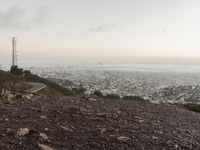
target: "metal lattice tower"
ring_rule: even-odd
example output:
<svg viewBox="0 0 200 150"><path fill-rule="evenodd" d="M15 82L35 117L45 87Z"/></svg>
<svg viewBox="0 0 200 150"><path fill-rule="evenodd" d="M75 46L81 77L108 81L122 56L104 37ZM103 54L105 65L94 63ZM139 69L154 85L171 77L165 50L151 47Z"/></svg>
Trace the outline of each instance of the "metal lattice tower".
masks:
<svg viewBox="0 0 200 150"><path fill-rule="evenodd" d="M17 51L16 46L17 42L15 37L13 37L12 40L12 66L17 66Z"/></svg>

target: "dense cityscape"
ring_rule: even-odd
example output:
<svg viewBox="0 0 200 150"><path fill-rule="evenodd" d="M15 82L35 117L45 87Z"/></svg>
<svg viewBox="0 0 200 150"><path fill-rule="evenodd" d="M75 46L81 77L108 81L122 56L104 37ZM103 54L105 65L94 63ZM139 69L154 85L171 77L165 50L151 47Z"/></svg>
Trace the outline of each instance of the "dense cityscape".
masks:
<svg viewBox="0 0 200 150"><path fill-rule="evenodd" d="M86 89L85 94L91 95L96 91L101 91L103 95L112 94L117 94L121 97L126 96L139 96L147 100L150 100L154 102L180 102L184 103L187 102L191 102L200 103L200 78L198 78L200 74L198 72L194 73L178 72L147 71L135 70L122 70L114 68L94 67L59 67L59 66L55 68L32 68L32 71L46 78L59 79L57 82L61 85L69 89L75 88L82 87Z"/></svg>

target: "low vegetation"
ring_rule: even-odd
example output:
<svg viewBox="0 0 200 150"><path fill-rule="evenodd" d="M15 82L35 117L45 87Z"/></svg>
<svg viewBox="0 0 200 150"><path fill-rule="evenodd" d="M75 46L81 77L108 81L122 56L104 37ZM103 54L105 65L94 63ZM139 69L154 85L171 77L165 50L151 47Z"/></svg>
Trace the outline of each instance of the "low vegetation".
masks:
<svg viewBox="0 0 200 150"><path fill-rule="evenodd" d="M0 88L2 88L13 91L23 91L23 90L28 88L31 86L25 82L24 83L23 77L15 76L8 72L5 72L0 70Z"/></svg>
<svg viewBox="0 0 200 150"><path fill-rule="evenodd" d="M18 66L12 66L10 70L10 71L13 75L20 76L24 74L24 72L22 68L18 68Z"/></svg>
<svg viewBox="0 0 200 150"><path fill-rule="evenodd" d="M99 90L96 90L96 92L95 90L93 94L99 97L113 99L119 99L130 100L134 100L143 101L144 99L142 97L138 96L128 96L120 97L120 95L112 93L106 95L102 95L104 94Z"/></svg>
<svg viewBox="0 0 200 150"><path fill-rule="evenodd" d="M36 75L31 74L31 72L27 70L24 71L22 76L22 74L20 74L16 75L10 72L7 72L0 70L0 88L6 89L6 90L22 92L26 89L30 88L32 86L27 83L28 82L36 82L45 84L47 87L41 91L41 93L48 96L53 95L57 95L74 96L78 94L82 94L84 91L84 89L75 89L69 90L47 79L45 79ZM15 67L14 71L16 69Z"/></svg>
<svg viewBox="0 0 200 150"><path fill-rule="evenodd" d="M36 75L30 74L28 74L24 76L25 81L30 82L37 82L45 84L47 86L48 90L44 90L43 92L45 92L42 94L49 95L50 95L56 92L56 93L60 93L66 96L75 96L77 93L77 91L71 90L69 90L49 80L38 76ZM55 92L52 92L53 91Z"/></svg>
<svg viewBox="0 0 200 150"><path fill-rule="evenodd" d="M123 99L128 100L134 100L143 101L145 99L139 96L124 96Z"/></svg>
<svg viewBox="0 0 200 150"><path fill-rule="evenodd" d="M95 90L93 94L99 97L103 97L103 95L101 91L97 90L96 91Z"/></svg>
<svg viewBox="0 0 200 150"><path fill-rule="evenodd" d="M120 96L118 94L112 93L106 95L102 95L104 94L99 90L96 90L96 92L95 90L93 94L99 97L113 99L120 99Z"/></svg>
<svg viewBox="0 0 200 150"><path fill-rule="evenodd" d="M174 104L185 108L186 108L186 109L200 113L200 104L190 103L184 104L178 103Z"/></svg>
<svg viewBox="0 0 200 150"><path fill-rule="evenodd" d="M0 84L7 82L18 82L22 79L20 78L15 76L8 72L5 72L0 70Z"/></svg>
<svg viewBox="0 0 200 150"><path fill-rule="evenodd" d="M108 95L104 96L105 98L114 99L120 99L120 96L117 94L112 93L110 94L106 94Z"/></svg>
<svg viewBox="0 0 200 150"><path fill-rule="evenodd" d="M60 84L65 87L66 86L75 86L75 85L72 81L60 79L54 78L46 78L49 80L56 83L56 84Z"/></svg>

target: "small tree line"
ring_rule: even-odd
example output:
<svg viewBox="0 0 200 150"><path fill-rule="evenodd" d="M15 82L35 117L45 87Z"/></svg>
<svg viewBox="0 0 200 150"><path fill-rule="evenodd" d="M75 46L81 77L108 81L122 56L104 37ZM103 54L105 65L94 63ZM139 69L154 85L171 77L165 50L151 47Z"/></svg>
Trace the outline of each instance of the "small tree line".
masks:
<svg viewBox="0 0 200 150"><path fill-rule="evenodd" d="M119 94L111 93L104 95L100 90L96 90L96 92L95 90L93 94L99 97L106 98L114 99L118 99L133 100L137 100L142 101L145 99L139 96L131 96L131 95L120 97L120 95Z"/></svg>

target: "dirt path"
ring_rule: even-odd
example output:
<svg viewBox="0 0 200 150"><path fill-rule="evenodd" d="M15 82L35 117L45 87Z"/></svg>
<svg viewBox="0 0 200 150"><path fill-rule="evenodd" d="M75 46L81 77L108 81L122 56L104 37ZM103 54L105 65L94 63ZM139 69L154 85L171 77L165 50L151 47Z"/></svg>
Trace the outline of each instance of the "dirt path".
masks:
<svg viewBox="0 0 200 150"><path fill-rule="evenodd" d="M96 99L65 97L36 97L31 100L17 99L9 101L7 100L1 100L0 109L0 149L7 150L34 150L48 148L59 150L111 150L162 150L174 149L183 150L200 150L200 114L193 112L191 112L175 106L160 104L153 104L148 102L120 100ZM24 129L28 129L27 133L19 136L19 128Z"/></svg>

